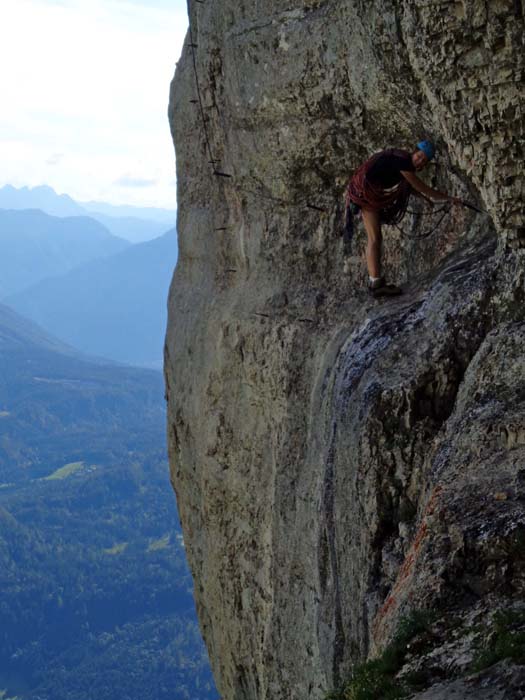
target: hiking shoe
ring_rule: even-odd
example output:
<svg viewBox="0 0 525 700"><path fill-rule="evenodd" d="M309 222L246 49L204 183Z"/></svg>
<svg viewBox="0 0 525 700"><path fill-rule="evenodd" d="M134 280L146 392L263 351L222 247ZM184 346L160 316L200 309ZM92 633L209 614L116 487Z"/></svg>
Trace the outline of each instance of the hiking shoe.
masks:
<svg viewBox="0 0 525 700"><path fill-rule="evenodd" d="M372 296L376 298L387 296L398 296L402 294L402 289L395 285L386 283L385 278L381 278L373 282L369 282L369 291Z"/></svg>

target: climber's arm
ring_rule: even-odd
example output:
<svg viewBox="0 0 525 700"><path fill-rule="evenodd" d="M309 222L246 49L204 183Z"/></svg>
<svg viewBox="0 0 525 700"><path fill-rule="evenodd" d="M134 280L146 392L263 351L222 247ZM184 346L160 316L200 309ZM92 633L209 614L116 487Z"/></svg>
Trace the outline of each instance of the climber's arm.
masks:
<svg viewBox="0 0 525 700"><path fill-rule="evenodd" d="M402 175L417 192L432 200L443 201L451 201L452 203L461 204L462 202L459 198L453 197L447 194L434 189L428 186L416 176L413 172L405 171L401 171Z"/></svg>

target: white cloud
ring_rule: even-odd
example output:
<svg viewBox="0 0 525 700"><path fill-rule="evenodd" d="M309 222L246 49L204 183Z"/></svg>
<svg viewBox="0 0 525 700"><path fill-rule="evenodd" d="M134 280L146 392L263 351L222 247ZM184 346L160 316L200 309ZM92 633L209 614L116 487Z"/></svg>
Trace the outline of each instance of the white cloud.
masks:
<svg viewBox="0 0 525 700"><path fill-rule="evenodd" d="M49 156L49 158L45 161L47 166L48 165L53 166L58 164L63 159L64 155L65 154L59 153L54 153Z"/></svg>
<svg viewBox="0 0 525 700"><path fill-rule="evenodd" d="M137 177L127 174L122 176L115 181L115 184L119 185L123 187L137 187L139 188L152 187L158 183L158 180L154 179L148 179Z"/></svg>
<svg viewBox="0 0 525 700"><path fill-rule="evenodd" d="M105 195L110 201L143 204L148 196L154 199L151 204L174 206L174 156L166 114L170 83L187 27L186 4L184 0L159 0L147 4L129 0L2 0L0 15L0 55L2 94L2 110L0 114L0 158L3 182L33 185L45 183L85 200ZM123 172L138 180L158 181L158 186L143 190L117 184Z"/></svg>

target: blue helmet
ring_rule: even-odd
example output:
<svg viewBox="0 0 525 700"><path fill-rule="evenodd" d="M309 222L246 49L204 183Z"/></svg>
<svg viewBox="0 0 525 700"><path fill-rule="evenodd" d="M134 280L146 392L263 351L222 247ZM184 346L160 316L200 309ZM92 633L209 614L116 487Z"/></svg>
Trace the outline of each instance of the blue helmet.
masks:
<svg viewBox="0 0 525 700"><path fill-rule="evenodd" d="M428 160L433 160L435 153L435 147L429 140L424 140L417 143L417 149L423 152L427 156Z"/></svg>

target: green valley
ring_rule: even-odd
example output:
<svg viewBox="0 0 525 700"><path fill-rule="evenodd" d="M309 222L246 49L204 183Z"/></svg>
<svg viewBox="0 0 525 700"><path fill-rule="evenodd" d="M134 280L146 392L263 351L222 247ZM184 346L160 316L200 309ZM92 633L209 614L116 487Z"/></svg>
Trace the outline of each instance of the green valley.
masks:
<svg viewBox="0 0 525 700"><path fill-rule="evenodd" d="M98 362L84 356L46 335L43 331L5 307L0 307L0 591L0 689L6 699L38 700L213 700L217 697L195 615L191 577L188 570L174 496L169 483L165 444L163 381L160 373Z"/></svg>

